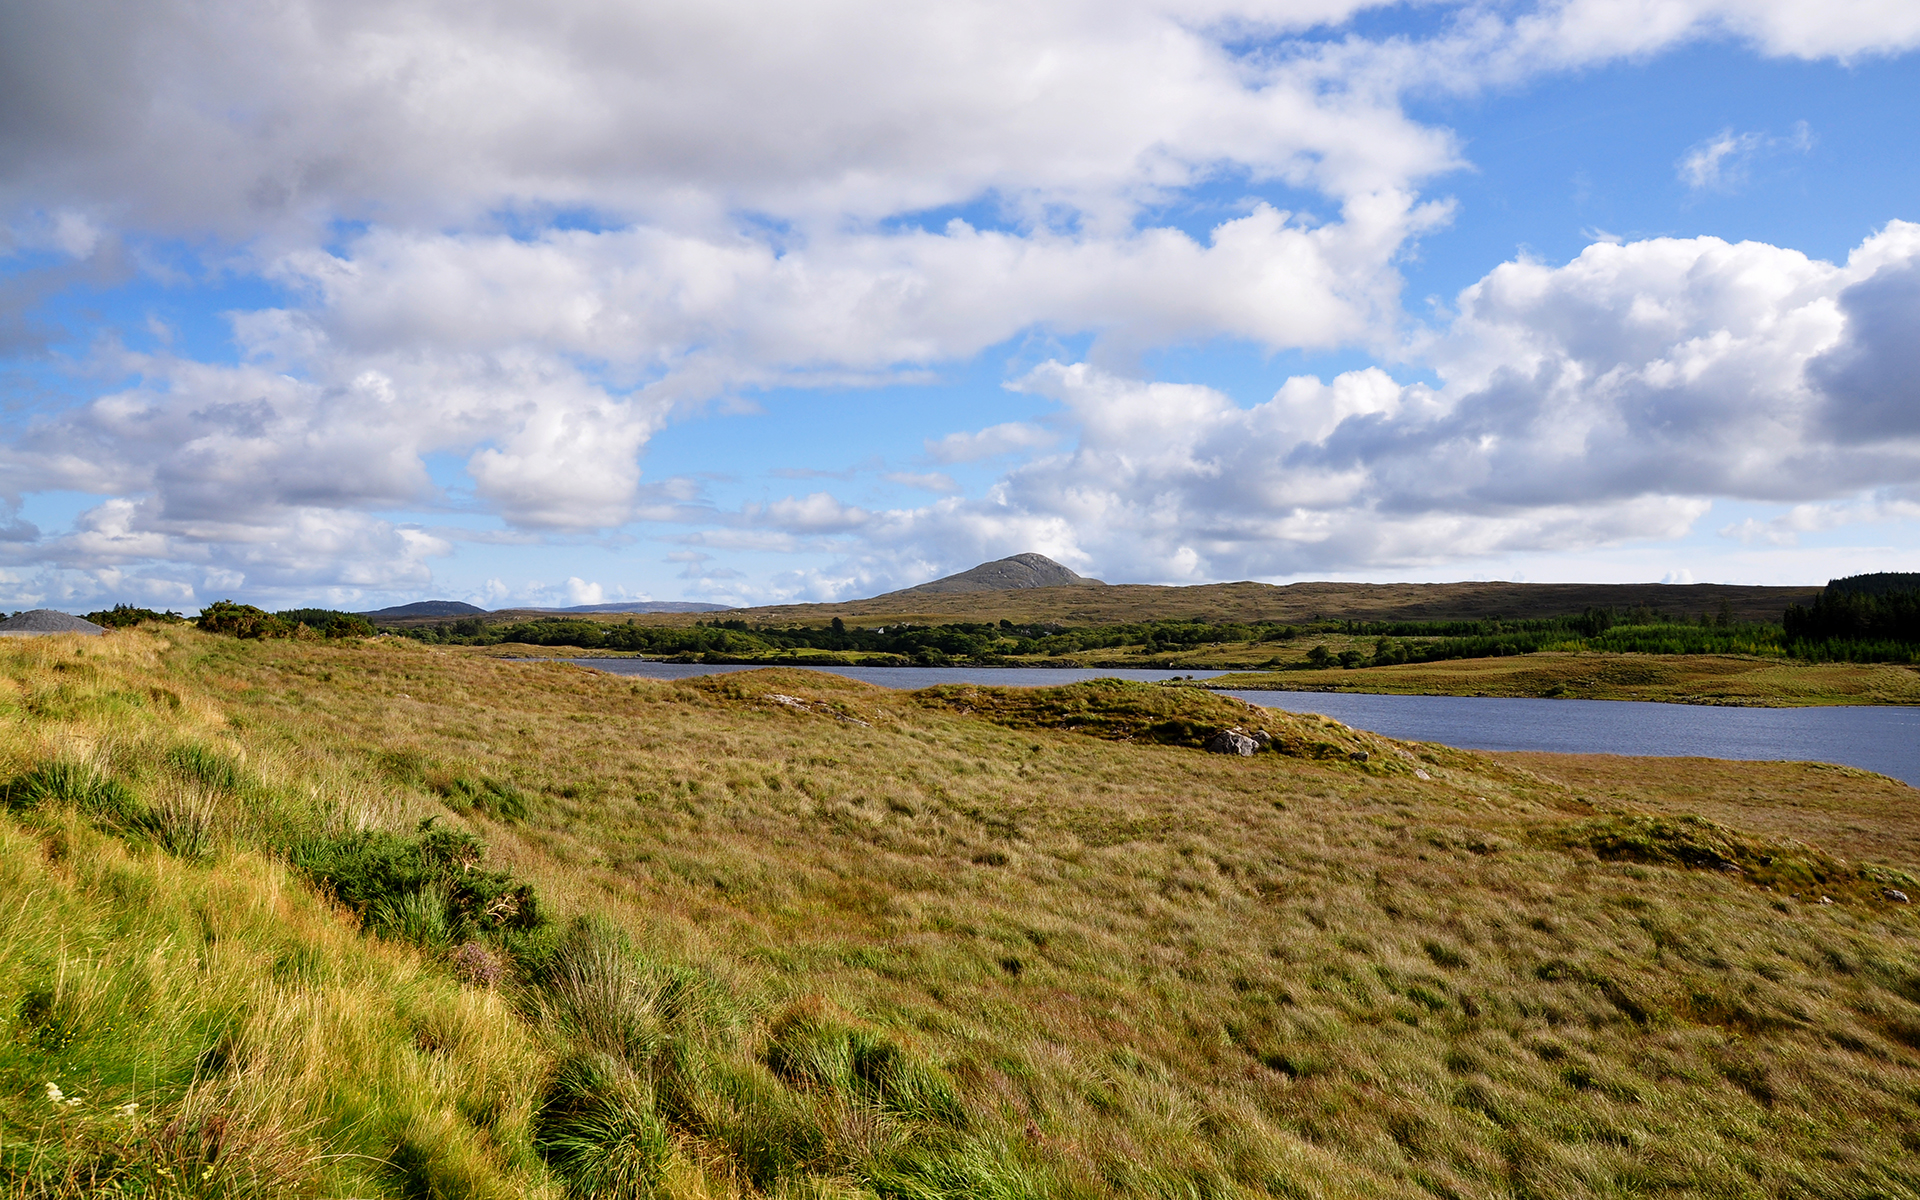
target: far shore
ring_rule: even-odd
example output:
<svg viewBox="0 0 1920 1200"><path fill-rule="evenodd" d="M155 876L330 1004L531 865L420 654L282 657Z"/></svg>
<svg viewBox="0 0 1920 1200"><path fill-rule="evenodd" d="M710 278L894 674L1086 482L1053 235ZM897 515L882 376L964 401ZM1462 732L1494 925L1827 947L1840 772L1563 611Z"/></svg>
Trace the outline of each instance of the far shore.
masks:
<svg viewBox="0 0 1920 1200"><path fill-rule="evenodd" d="M987 663L957 662L954 667L1021 669L1095 669L1225 670L1229 673L1194 683L1215 690L1268 690L1293 692L1591 699L1755 707L1855 705L1920 705L1920 667L1892 664L1808 663L1743 655L1669 655L1552 652L1432 663L1321 669L1235 670L1237 663L1208 663L1199 656L1113 658L1094 655ZM486 657L540 659L639 659L667 662L699 662L697 658L508 643L466 650ZM727 659L724 664L757 667L915 666L886 656L820 653Z"/></svg>

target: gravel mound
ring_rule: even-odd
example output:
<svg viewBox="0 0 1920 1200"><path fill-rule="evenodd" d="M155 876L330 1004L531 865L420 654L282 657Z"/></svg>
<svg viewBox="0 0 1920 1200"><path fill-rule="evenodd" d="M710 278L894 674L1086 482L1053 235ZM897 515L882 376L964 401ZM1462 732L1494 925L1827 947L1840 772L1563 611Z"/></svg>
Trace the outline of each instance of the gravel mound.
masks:
<svg viewBox="0 0 1920 1200"><path fill-rule="evenodd" d="M97 636L106 633L105 628L80 618L52 609L39 609L21 613L0 623L0 636L33 636L66 633L78 633Z"/></svg>

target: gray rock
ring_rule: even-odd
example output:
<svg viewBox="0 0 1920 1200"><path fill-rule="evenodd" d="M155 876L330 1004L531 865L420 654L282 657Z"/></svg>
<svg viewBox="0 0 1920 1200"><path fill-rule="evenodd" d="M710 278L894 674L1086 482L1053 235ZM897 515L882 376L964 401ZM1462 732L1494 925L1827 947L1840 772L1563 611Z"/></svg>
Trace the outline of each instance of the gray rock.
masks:
<svg viewBox="0 0 1920 1200"><path fill-rule="evenodd" d="M1882 891L1885 898L1896 903L1905 904L1910 903L1910 899L1904 891L1894 888L1887 888Z"/></svg>
<svg viewBox="0 0 1920 1200"><path fill-rule="evenodd" d="M1246 756L1252 756L1259 750L1259 743L1253 738L1231 730L1224 730L1216 734L1205 743L1205 748L1208 752Z"/></svg>
<svg viewBox="0 0 1920 1200"><path fill-rule="evenodd" d="M1354 762L1359 763L1366 763L1370 761L1370 754L1365 751L1354 751L1349 754L1349 759Z"/></svg>
<svg viewBox="0 0 1920 1200"><path fill-rule="evenodd" d="M77 633L98 637L106 632L105 628L80 618L52 609L39 609L21 613L0 623L0 636L41 636L66 633Z"/></svg>

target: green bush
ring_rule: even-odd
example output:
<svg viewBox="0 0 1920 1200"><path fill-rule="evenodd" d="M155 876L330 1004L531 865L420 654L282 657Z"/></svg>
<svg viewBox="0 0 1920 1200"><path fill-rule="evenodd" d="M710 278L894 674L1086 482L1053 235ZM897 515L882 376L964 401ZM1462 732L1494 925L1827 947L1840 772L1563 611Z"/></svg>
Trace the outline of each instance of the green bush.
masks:
<svg viewBox="0 0 1920 1200"><path fill-rule="evenodd" d="M357 614L336 610L308 608L277 611L273 616L290 627L302 625L327 638L366 637L376 636L378 631L369 620Z"/></svg>
<svg viewBox="0 0 1920 1200"><path fill-rule="evenodd" d="M290 860L317 884L382 932L438 945L479 934L502 935L533 930L545 922L531 886L506 873L481 869L486 846L470 834L437 826L434 818L427 818L410 835L381 830L360 830L307 839L294 846Z"/></svg>
<svg viewBox="0 0 1920 1200"><path fill-rule="evenodd" d="M163 612L117 604L111 609L86 614L86 620L106 628L129 628L143 623L182 624L186 619L179 613L169 611Z"/></svg>
<svg viewBox="0 0 1920 1200"><path fill-rule="evenodd" d="M202 610L194 623L203 631L243 638L284 638L294 636L298 626L282 620L256 607L223 600L214 603Z"/></svg>

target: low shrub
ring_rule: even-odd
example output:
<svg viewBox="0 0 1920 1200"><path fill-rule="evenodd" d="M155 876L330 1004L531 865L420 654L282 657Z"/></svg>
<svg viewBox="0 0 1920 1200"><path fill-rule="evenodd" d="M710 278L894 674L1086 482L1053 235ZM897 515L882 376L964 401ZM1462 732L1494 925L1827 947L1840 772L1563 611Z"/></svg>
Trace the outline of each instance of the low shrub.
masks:
<svg viewBox="0 0 1920 1200"><path fill-rule="evenodd" d="M87 613L84 619L106 628L129 628L143 623L176 624L186 623L183 614L169 611L163 612L116 603L113 609Z"/></svg>
<svg viewBox="0 0 1920 1200"><path fill-rule="evenodd" d="M531 885L513 878L509 873L481 869L485 844L468 833L439 826L429 817L408 835L384 830L359 830L306 839L292 848L291 861L312 880L383 933L436 946L478 934L501 935L532 930L545 923Z"/></svg>
<svg viewBox="0 0 1920 1200"><path fill-rule="evenodd" d="M207 606L194 621L202 631L242 638L284 638L294 636L299 625L284 621L256 607L223 600Z"/></svg>
<svg viewBox="0 0 1920 1200"><path fill-rule="evenodd" d="M1566 845L1587 849L1603 859L1724 872L1763 887L1792 892L1825 891L1833 896L1850 895L1872 902L1885 901L1884 886L1887 880L1909 881L1907 875L1884 868L1851 864L1814 847L1791 843L1772 843L1748 836L1696 816L1653 816L1619 815L1564 828L1555 839Z"/></svg>

